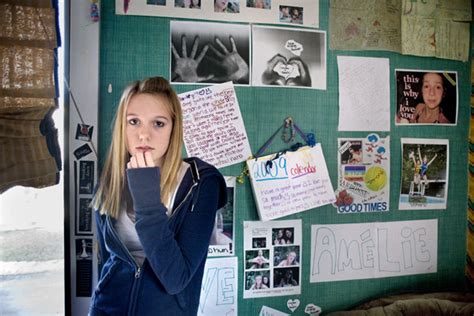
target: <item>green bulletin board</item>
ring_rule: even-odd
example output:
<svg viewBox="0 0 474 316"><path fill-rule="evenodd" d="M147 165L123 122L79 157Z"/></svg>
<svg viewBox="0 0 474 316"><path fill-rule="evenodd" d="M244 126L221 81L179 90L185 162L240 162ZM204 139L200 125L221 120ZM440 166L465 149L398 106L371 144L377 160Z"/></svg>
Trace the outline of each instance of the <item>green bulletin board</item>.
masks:
<svg viewBox="0 0 474 316"><path fill-rule="evenodd" d="M282 123L285 117L292 116L297 125L306 132L313 132L322 146L333 187L337 189L337 137L365 137L370 132L338 132L338 74L336 60L338 55L388 58L390 62L391 129L389 133L377 133L383 137L390 135L391 166L390 185L390 212L338 215L336 209L330 205L288 216L281 219L302 219L303 238L301 295L247 299L242 299L243 271L242 221L258 220L249 180L236 188L235 248L239 263L239 293L238 307L239 315L257 315L263 305L288 313L287 300L297 298L302 302L295 314L303 315L305 305L312 303L321 307L324 312L345 309L369 299L407 291L420 291L460 290L464 288L464 269L466 250L467 162L467 137L469 122L470 64L442 59L416 57L381 51L332 51L327 48L327 90L251 87L235 86L236 93L253 154L257 151ZM317 283L309 283L311 225L416 220L420 219L438 219L438 273L387 278ZM103 164L111 136L111 122L123 88L131 81L152 76L162 76L169 78L170 48L169 44L170 18L115 15L114 1L102 1L101 15L100 54L99 158ZM459 87L458 125L454 126L395 126L393 117L396 109L396 88L395 69L425 69L457 71ZM430 210L402 211L398 210L401 170L401 153L400 138L438 138L449 139L450 160L447 210ZM328 31L329 4L327 0L320 0L320 30ZM238 176L243 168L242 163L221 169L223 175ZM203 86L189 85L174 86L178 93L196 89ZM269 149L268 153L284 149L284 145L278 138ZM113 92L107 92L110 84Z"/></svg>

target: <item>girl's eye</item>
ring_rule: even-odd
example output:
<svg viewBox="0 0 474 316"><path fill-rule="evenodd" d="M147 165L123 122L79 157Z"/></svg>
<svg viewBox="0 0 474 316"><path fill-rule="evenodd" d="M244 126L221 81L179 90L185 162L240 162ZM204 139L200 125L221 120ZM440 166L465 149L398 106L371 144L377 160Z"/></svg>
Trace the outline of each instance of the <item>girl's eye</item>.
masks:
<svg viewBox="0 0 474 316"><path fill-rule="evenodd" d="M131 119L129 119L128 122L130 125L137 125L138 124L138 120L133 118Z"/></svg>
<svg viewBox="0 0 474 316"><path fill-rule="evenodd" d="M163 122L159 121L155 121L154 123L155 127L162 127L166 124Z"/></svg>

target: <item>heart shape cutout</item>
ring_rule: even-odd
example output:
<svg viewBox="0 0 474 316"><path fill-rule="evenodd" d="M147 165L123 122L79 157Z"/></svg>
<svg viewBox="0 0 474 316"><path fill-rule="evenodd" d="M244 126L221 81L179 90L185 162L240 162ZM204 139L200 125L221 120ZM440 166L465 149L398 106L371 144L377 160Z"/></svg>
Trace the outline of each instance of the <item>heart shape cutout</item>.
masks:
<svg viewBox="0 0 474 316"><path fill-rule="evenodd" d="M289 299L287 302L287 306L291 311L292 312L293 312L298 308L300 304L300 300L298 299Z"/></svg>
<svg viewBox="0 0 474 316"><path fill-rule="evenodd" d="M282 62L278 62L273 69L273 71L277 73L279 75L287 80L290 78L296 78L300 76L300 73L297 65L293 64L290 64Z"/></svg>

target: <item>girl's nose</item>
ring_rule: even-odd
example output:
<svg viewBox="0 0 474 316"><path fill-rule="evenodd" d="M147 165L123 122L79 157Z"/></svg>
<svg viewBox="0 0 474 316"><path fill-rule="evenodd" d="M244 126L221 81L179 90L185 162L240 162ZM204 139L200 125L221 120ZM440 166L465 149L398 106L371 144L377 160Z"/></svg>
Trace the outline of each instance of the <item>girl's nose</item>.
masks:
<svg viewBox="0 0 474 316"><path fill-rule="evenodd" d="M149 130L146 126L142 126L139 131L139 138L141 141L145 140L149 140L150 135Z"/></svg>

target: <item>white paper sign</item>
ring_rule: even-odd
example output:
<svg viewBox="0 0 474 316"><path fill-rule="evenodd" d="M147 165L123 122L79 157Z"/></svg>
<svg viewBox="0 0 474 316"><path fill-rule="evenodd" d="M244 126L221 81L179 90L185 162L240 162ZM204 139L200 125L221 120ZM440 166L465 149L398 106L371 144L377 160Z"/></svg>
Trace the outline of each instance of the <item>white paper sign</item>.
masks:
<svg viewBox="0 0 474 316"><path fill-rule="evenodd" d="M197 315L213 316L214 315L218 316L225 315L227 316L238 315L237 310L237 295L238 291L237 278L237 265L238 267L237 257L226 257L222 258L218 258L208 259L205 266L202 284L199 307Z"/></svg>
<svg viewBox="0 0 474 316"><path fill-rule="evenodd" d="M345 56L337 56L339 79L339 131L390 131L390 78L389 71L390 67L388 58L376 58Z"/></svg>
<svg viewBox="0 0 474 316"><path fill-rule="evenodd" d="M288 215L300 212L323 205L333 203L335 199L334 191L329 176L323 154L321 144L317 144L313 147L303 147L295 152L288 152L275 159L275 155L270 155L247 161L252 187L260 218L263 222ZM267 162L271 160L271 165Z"/></svg>
<svg viewBox="0 0 474 316"><path fill-rule="evenodd" d="M311 261L310 282L322 282L376 278L431 273L437 273L437 246L438 240L437 219L427 220L365 223L353 224L319 225L312 225L311 236Z"/></svg>
<svg viewBox="0 0 474 316"><path fill-rule="evenodd" d="M249 221L244 221L244 270L244 298L271 297L289 295L297 295L301 293L301 274L302 252L302 241L301 220L285 220L283 221L271 221L267 222Z"/></svg>
<svg viewBox="0 0 474 316"><path fill-rule="evenodd" d="M184 143L189 157L196 156L218 168L224 167L244 161L251 155L251 151L238 103L234 88L231 82L216 85L179 94L179 97L183 112Z"/></svg>
<svg viewBox="0 0 474 316"><path fill-rule="evenodd" d="M259 316L289 316L289 314L282 312L264 305L265 306L262 306Z"/></svg>

